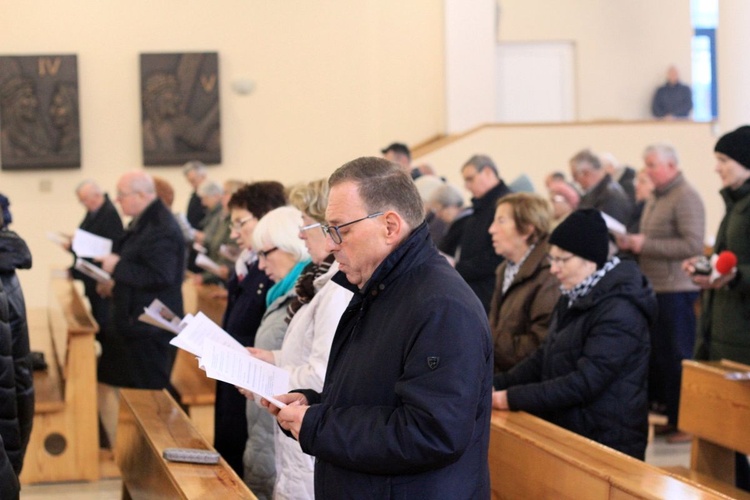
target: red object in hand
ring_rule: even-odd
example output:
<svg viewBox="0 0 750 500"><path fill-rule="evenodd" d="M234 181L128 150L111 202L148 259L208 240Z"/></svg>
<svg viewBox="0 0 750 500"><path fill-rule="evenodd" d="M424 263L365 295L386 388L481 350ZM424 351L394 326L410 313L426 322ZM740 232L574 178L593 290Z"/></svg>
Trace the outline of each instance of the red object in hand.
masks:
<svg viewBox="0 0 750 500"><path fill-rule="evenodd" d="M725 275L731 273L732 269L737 265L737 256L731 251L726 250L721 252L720 252L714 266L717 272L721 275Z"/></svg>

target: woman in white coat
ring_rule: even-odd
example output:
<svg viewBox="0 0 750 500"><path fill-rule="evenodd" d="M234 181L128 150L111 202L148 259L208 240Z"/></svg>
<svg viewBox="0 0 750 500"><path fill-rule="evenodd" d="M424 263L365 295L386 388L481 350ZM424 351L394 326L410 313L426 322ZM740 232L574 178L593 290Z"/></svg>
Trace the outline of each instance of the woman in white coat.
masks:
<svg viewBox="0 0 750 500"><path fill-rule="evenodd" d="M297 237L301 212L294 207L285 206L270 211L259 220L252 233L253 247L258 255L258 268L263 271L274 284L268 291L266 297L266 310L255 335L254 346L268 350L279 349L285 337L288 326L285 320L289 306L296 299L295 286L299 278L310 262L309 256L304 244ZM244 469L244 481L260 500L271 500L276 478L274 448L274 429L277 425L272 417L254 401L247 401L246 412L248 431L243 459Z"/></svg>
<svg viewBox="0 0 750 500"><path fill-rule="evenodd" d="M331 344L340 318L351 299L352 293L331 281L331 277L338 272L338 265L326 248L325 235L319 227L325 221L328 187L326 180L319 180L293 189L289 197L290 203L302 212L302 223L299 236L305 243L313 263L307 267L296 284L297 297L288 308L289 326L280 350L271 351L253 348L249 348L250 352L257 357L287 370L290 374L289 389L309 388L318 391L322 391ZM274 491L274 499L314 499L313 475L314 469L314 458L303 453L298 442L285 434L275 425L276 465L277 476Z"/></svg>

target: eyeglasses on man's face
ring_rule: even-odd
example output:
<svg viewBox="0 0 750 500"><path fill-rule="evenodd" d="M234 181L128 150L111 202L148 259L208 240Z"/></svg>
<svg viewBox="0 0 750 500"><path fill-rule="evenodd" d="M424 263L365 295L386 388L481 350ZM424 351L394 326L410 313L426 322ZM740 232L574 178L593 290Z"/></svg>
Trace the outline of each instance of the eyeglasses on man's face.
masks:
<svg viewBox="0 0 750 500"><path fill-rule="evenodd" d="M575 255L571 255L566 257L562 257L554 256L547 254L546 257L548 261L549 261L551 265L556 265L560 266L563 265L573 258L575 257Z"/></svg>
<svg viewBox="0 0 750 500"><path fill-rule="evenodd" d="M255 218L252 214L242 219L235 221L230 221L229 220L228 225L230 229L236 232L239 232L244 225L245 224Z"/></svg>
<svg viewBox="0 0 750 500"><path fill-rule="evenodd" d="M279 247L272 247L272 248L265 250L259 250L258 253L258 257L260 258L267 259L270 254L279 249L277 248Z"/></svg>
<svg viewBox="0 0 750 500"><path fill-rule="evenodd" d="M341 228L363 221L369 219L380 216L385 214L382 212L376 212L356 220L334 226L323 224L320 225L321 229L325 235L330 236L335 245L340 245L343 240L340 231Z"/></svg>

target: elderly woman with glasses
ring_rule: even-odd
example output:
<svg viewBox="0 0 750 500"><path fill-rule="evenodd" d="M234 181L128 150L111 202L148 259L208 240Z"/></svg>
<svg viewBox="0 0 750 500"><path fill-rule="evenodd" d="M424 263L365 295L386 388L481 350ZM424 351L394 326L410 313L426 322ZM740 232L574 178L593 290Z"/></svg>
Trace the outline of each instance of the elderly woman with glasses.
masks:
<svg viewBox="0 0 750 500"><path fill-rule="evenodd" d="M551 234L549 256L551 272L559 282L562 295L555 308L547 337L539 349L509 371L494 375L493 407L497 409L524 410L576 433L639 459L643 460L647 443L648 409L647 381L649 357L649 325L656 316L656 300L652 289L633 261L607 260L609 239L607 228L599 212L593 209L583 209L570 214Z"/></svg>
<svg viewBox="0 0 750 500"><path fill-rule="evenodd" d="M227 204L230 216L231 235L241 250L227 284L227 306L223 319L223 329L244 346L254 346L256 333L266 310L266 295L273 283L258 266L257 253L253 250L252 237L259 220L271 210L286 205L285 189L281 183L274 181L253 182L240 188L232 195ZM244 472L243 457L247 436L246 399L231 385L219 381L216 388L214 430L214 446L231 467L241 476Z"/></svg>
<svg viewBox="0 0 750 500"><path fill-rule="evenodd" d="M258 266L274 284L268 289L265 301L266 309L254 338L254 347L268 351L280 349L287 330L287 310L294 302L296 295L295 284L311 259L304 243L299 237L299 225L302 214L296 207L284 206L270 211L257 222L252 235L252 245L258 256ZM255 401L249 400L245 406L248 425L247 438L244 454L244 481L259 498L271 498L276 477L274 449L274 431L275 423L273 417ZM243 389L243 394L252 399Z"/></svg>
<svg viewBox="0 0 750 500"><path fill-rule="evenodd" d="M331 345L340 318L352 297L353 293L330 280L340 270L326 244L326 235L321 229L321 224L325 219L328 194L328 182L323 179L293 188L289 195L290 203L302 212L299 236L304 242L312 261L305 269L296 284L297 295L287 309L288 329L280 349L270 351L256 348L248 350L255 356L285 369L290 373L289 389L308 388L322 392ZM303 453L297 441L281 432L278 426L274 426L275 435L277 475L274 491L274 498L314 499L313 475L314 471L314 458Z"/></svg>
<svg viewBox="0 0 750 500"><path fill-rule="evenodd" d="M490 306L489 318L494 344L494 364L496 373L510 369L537 349L546 335L553 309L560 295L558 286L550 272L550 265L547 259L548 239L552 218L551 208L546 200L540 196L529 193L515 193L499 198L494 219L489 229L495 252L505 258L496 270L497 280Z"/></svg>

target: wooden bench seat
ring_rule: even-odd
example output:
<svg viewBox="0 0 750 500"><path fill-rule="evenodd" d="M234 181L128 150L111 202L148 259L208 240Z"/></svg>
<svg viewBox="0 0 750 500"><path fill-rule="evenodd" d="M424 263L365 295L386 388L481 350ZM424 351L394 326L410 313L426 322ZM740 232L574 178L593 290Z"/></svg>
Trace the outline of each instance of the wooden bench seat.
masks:
<svg viewBox="0 0 750 500"><path fill-rule="evenodd" d="M32 349L42 353L48 366L46 370L34 371L33 378L35 397L35 413L48 413L62 411L65 405L63 393L62 370L57 361L57 357L54 351L49 326L48 310L44 308L27 309L27 321Z"/></svg>
<svg viewBox="0 0 750 500"><path fill-rule="evenodd" d="M523 412L496 412L492 415L489 459L492 493L493 498L512 499L654 499L726 499L731 497L688 480L680 478L666 471L618 452Z"/></svg>
<svg viewBox="0 0 750 500"><path fill-rule="evenodd" d="M161 456L165 448L190 448L214 450L210 444L166 391L122 389L116 448L116 458L122 474L123 486L123 498L142 499L255 499L256 497L223 459L216 465L169 462Z"/></svg>
<svg viewBox="0 0 750 500"><path fill-rule="evenodd" d="M79 291L69 279L52 278L47 309L32 309L27 314L32 349L44 352L48 370L34 372L35 396L35 412L32 431L20 479L23 484L62 481L94 481L100 478L100 459L97 410L95 336L98 326L88 311Z"/></svg>

